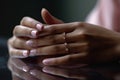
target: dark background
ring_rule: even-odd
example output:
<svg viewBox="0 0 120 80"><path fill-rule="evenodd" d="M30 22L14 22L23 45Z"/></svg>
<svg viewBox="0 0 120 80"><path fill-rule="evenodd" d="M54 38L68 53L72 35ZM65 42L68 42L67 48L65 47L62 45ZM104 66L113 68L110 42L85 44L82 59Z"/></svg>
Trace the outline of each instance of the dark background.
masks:
<svg viewBox="0 0 120 80"><path fill-rule="evenodd" d="M66 22L79 21L84 21L85 18L89 12L90 12L94 5L96 1L97 0L0 0L0 51L0 79L3 80L11 80L10 75L10 73L7 68L8 53L7 48L7 39L11 37L12 35L12 31L15 25L18 25L21 19L25 16L29 16L34 18L42 22L41 16L40 13L41 9L44 8L48 9L53 15L61 19Z"/></svg>
<svg viewBox="0 0 120 80"><path fill-rule="evenodd" d="M94 4L96 0L0 0L0 36L3 37L8 37L12 36L12 31L15 25L18 25L21 19L25 16L29 16L34 18L40 21L42 21L41 17L40 12L43 7L48 9L52 14L61 19L65 21L66 22L77 21L81 21L81 20L83 21L86 16L94 5Z"/></svg>

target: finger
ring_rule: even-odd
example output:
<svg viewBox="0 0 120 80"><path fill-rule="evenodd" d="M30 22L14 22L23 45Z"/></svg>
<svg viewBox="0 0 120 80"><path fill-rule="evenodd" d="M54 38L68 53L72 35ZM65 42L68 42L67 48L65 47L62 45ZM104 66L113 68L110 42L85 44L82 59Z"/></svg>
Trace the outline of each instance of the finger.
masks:
<svg viewBox="0 0 120 80"><path fill-rule="evenodd" d="M43 29L43 24L36 20L30 17L25 17L21 20L20 24L23 26L25 26L36 29L40 31Z"/></svg>
<svg viewBox="0 0 120 80"><path fill-rule="evenodd" d="M39 36L45 36L53 34L58 34L66 32L64 33L66 33L74 31L76 28L77 26L78 28L78 23L76 22L77 23L74 22L72 23L58 24L50 25L46 25L43 30L44 31L40 32Z"/></svg>
<svg viewBox="0 0 120 80"><path fill-rule="evenodd" d="M66 69L62 68L64 69L55 67L49 67L47 66L43 68L43 70L42 68L43 72L48 73L54 75L60 76L66 78L67 78L71 79L69 78L74 79L87 80L84 78L88 77L84 74L82 74L81 70L77 69L73 69L73 71L70 70L72 69Z"/></svg>
<svg viewBox="0 0 120 80"><path fill-rule="evenodd" d="M27 50L31 49L31 46L28 46L26 42L27 42L28 39L24 38L22 38L14 36L15 37L12 37L9 43L11 46L17 49L23 49Z"/></svg>
<svg viewBox="0 0 120 80"><path fill-rule="evenodd" d="M48 25L53 24L60 24L64 22L60 20L50 14L49 11L44 8L43 8L41 12L41 15L46 24L50 24Z"/></svg>
<svg viewBox="0 0 120 80"><path fill-rule="evenodd" d="M24 80L39 80L35 78L28 73L21 70L17 68L12 64L10 64L11 70L14 76L15 75L19 77Z"/></svg>
<svg viewBox="0 0 120 80"><path fill-rule="evenodd" d="M44 73L41 71L37 69L32 69L34 70L30 70L30 74L37 78L37 79L44 80L65 80L61 78L56 76L51 75Z"/></svg>
<svg viewBox="0 0 120 80"><path fill-rule="evenodd" d="M19 25L15 27L13 33L15 36L19 37L23 37L36 38L38 33L38 31L36 29L27 27L25 26Z"/></svg>
<svg viewBox="0 0 120 80"><path fill-rule="evenodd" d="M69 53L79 53L77 52L81 53L79 52L84 52L88 50L88 46L87 43L71 43L67 44L62 44L47 46L38 48L30 50L30 54L28 55L33 56L47 55L58 55L56 56L60 55L58 56L62 55L65 55Z"/></svg>
<svg viewBox="0 0 120 80"><path fill-rule="evenodd" d="M15 48L11 45L14 44L14 37L13 37L9 39L8 42L8 50L10 57L19 58L24 58L28 57L29 53L29 52L30 51L21 49Z"/></svg>
<svg viewBox="0 0 120 80"><path fill-rule="evenodd" d="M15 48L23 49L28 50L29 50L33 48L47 46L59 44L65 43L65 41L64 34L57 34L59 35L54 35L40 38L34 39L29 39L29 40L25 38L15 37L13 37L10 43L12 47L13 46Z"/></svg>
<svg viewBox="0 0 120 80"><path fill-rule="evenodd" d="M70 65L70 66L74 64L74 65L78 64L76 65L81 64L86 64L87 60L86 55L86 53L77 53L75 54L71 54L59 57L53 58L47 58L43 60L43 64L45 65L56 66L66 66Z"/></svg>
<svg viewBox="0 0 120 80"><path fill-rule="evenodd" d="M24 62L20 59L16 58L11 58L9 59L9 63L10 63L20 70L25 71L23 72L28 72L30 69L30 67ZM19 63L19 64L18 65L18 63Z"/></svg>
<svg viewBox="0 0 120 80"><path fill-rule="evenodd" d="M53 45L65 43L65 41L64 34L59 34L57 35L53 35L49 36L36 39L31 39L26 42L27 46L36 47L41 47Z"/></svg>
<svg viewBox="0 0 120 80"><path fill-rule="evenodd" d="M63 44L58 44L60 45L55 45L43 47L38 48L30 50L30 52L29 56L34 56L47 55L62 55L67 53L66 48L67 47Z"/></svg>
<svg viewBox="0 0 120 80"><path fill-rule="evenodd" d="M39 47L43 46L41 47L46 46L55 45L59 44L63 44L67 42L68 43L72 43L79 42L84 44L85 46L85 42L87 46L87 42L88 42L85 37L84 35L75 34L71 33L65 34L66 33L61 33L63 34L52 35L44 37L41 38L28 40L26 43L22 43L25 44L27 44L27 46L25 46L26 48L28 46L31 47L29 46L34 47ZM24 47L24 46L21 47L25 48ZM17 41L19 41L18 39Z"/></svg>
<svg viewBox="0 0 120 80"><path fill-rule="evenodd" d="M14 48L10 45L8 45L9 49L9 51L8 49L10 57L19 58L25 58L29 56L29 51L27 50L23 50Z"/></svg>

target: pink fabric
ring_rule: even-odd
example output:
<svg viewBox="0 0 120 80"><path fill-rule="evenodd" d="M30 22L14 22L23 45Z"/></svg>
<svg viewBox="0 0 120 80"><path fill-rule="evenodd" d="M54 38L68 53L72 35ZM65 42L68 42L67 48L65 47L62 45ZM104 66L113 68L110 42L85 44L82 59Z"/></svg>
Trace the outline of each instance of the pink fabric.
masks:
<svg viewBox="0 0 120 80"><path fill-rule="evenodd" d="M97 4L96 6L91 13L87 18L87 22L94 24L95 24L105 27L105 28L119 32L120 32L120 0L100 0Z"/></svg>

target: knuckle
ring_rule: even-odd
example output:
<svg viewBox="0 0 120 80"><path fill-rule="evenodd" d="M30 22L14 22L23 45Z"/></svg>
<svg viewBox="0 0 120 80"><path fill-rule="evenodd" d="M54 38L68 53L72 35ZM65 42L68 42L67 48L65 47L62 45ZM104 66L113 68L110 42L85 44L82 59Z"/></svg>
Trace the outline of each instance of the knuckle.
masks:
<svg viewBox="0 0 120 80"><path fill-rule="evenodd" d="M14 36L12 37L9 39L8 38L7 44L8 46L13 44L14 42L15 37Z"/></svg>
<svg viewBox="0 0 120 80"><path fill-rule="evenodd" d="M19 29L20 27L20 25L16 25L13 31L13 34L14 36Z"/></svg>
<svg viewBox="0 0 120 80"><path fill-rule="evenodd" d="M26 21L30 20L31 18L27 16L25 16L25 18L24 16L20 22L20 24L22 24Z"/></svg>
<svg viewBox="0 0 120 80"><path fill-rule="evenodd" d="M50 27L50 31L52 32L56 32L56 27L52 25L48 26Z"/></svg>

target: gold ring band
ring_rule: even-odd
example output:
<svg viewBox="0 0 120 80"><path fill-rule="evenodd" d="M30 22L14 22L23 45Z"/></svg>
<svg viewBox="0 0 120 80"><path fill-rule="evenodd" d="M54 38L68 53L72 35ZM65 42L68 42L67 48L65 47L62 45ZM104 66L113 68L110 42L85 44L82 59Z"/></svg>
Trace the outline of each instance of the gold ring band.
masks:
<svg viewBox="0 0 120 80"><path fill-rule="evenodd" d="M66 33L64 31L63 36L65 48L65 50L68 54L69 52L68 43L66 41Z"/></svg>

